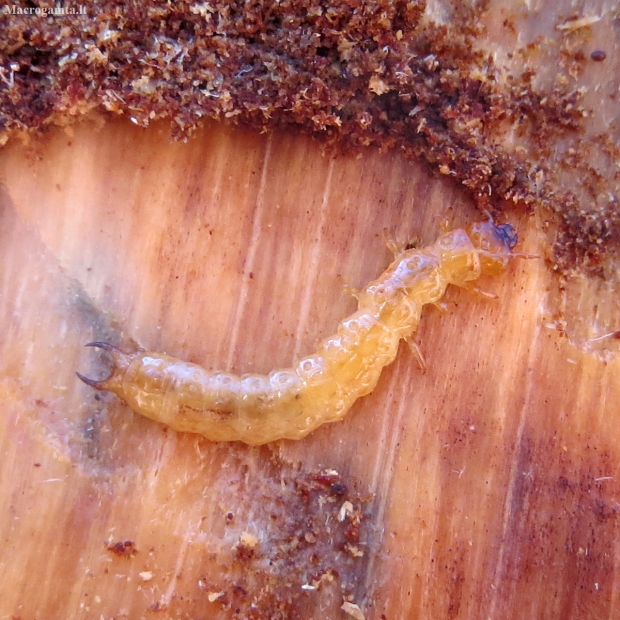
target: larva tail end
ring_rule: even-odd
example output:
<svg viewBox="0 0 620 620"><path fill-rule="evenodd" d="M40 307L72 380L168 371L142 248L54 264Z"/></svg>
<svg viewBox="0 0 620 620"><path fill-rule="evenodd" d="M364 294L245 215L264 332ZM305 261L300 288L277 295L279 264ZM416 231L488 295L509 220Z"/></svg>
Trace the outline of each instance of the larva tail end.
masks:
<svg viewBox="0 0 620 620"><path fill-rule="evenodd" d="M102 342L90 342L84 346L99 348L104 350L109 353L112 359L112 364L111 373L106 379L98 380L90 379L78 373L76 373L80 380L92 387L98 390L107 390L117 392L121 385L123 376L132 357L124 353L116 347L108 343Z"/></svg>

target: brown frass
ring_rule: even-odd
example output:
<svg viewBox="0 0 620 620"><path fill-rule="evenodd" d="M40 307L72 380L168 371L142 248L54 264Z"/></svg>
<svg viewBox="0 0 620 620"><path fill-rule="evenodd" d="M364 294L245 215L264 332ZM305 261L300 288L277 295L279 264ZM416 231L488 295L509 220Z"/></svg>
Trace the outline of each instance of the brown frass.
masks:
<svg viewBox="0 0 620 620"><path fill-rule="evenodd" d="M605 254L620 241L620 218L614 201L583 210L584 196L570 193L552 170L546 169L543 148L509 150L501 136L512 126L537 146L581 130L584 112L575 85L558 83L545 93L536 91L530 70L503 80L489 53L475 43L485 35L481 19L488 1L444 3L448 18L440 24L427 13L426 1L370 0L229 0L123 3L101 0L85 6L86 14L37 15L33 7L54 8L54 2L30 2L27 15L17 7L0 14L0 138L39 128L91 110L125 114L142 127L161 118L171 119L173 138L189 137L205 118L215 118L260 129L295 125L349 151L371 146L401 149L408 157L423 158L439 171L466 186L479 207L501 212L505 200L530 209L545 206L558 215L560 232L555 261L567 269L577 264L603 276ZM516 27L507 19L503 26L509 35ZM572 63L592 62L583 54Z"/></svg>

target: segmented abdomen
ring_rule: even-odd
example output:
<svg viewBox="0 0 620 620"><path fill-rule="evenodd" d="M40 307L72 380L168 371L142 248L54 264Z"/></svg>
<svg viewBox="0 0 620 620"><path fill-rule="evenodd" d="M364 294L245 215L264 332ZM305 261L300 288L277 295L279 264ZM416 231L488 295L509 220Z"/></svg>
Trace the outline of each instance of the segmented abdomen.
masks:
<svg viewBox="0 0 620 620"><path fill-rule="evenodd" d="M214 441L243 441L250 444L260 444L282 438L299 439L324 423L340 419L356 399L369 393L375 386L383 368L395 359L399 338L369 311L362 310L342 321L337 330L337 334L321 341L316 354L301 359L291 368L272 371L269 375L249 374L238 376L229 373L208 371L197 365L187 363L165 355L156 353L114 354L125 358L127 369L117 389L111 388L133 409L167 424L175 430L199 433Z"/></svg>

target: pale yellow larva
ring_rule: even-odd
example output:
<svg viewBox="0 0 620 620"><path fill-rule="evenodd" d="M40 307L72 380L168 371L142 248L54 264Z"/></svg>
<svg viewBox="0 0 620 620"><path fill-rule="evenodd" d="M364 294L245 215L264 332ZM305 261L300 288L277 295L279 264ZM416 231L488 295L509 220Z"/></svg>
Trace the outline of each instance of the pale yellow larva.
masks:
<svg viewBox="0 0 620 620"><path fill-rule="evenodd" d="M449 284L467 287L483 274L498 274L505 270L511 258L519 255L512 252L518 237L510 224L495 225L489 220L442 235L431 247L402 251L382 275L357 294L358 310L339 324L336 334L323 340L316 353L298 361L292 368L272 371L269 375L249 374L239 376L221 371L211 371L160 353L140 351L129 355L106 343L89 343L110 352L113 362L111 376L98 382L77 374L87 384L97 389L113 391L136 412L163 423L177 431L198 433L213 441L241 441L255 446L285 438L300 439L321 425L341 419L357 399L373 390L384 367L394 361L400 339L409 337L417 328L423 305L439 302Z"/></svg>

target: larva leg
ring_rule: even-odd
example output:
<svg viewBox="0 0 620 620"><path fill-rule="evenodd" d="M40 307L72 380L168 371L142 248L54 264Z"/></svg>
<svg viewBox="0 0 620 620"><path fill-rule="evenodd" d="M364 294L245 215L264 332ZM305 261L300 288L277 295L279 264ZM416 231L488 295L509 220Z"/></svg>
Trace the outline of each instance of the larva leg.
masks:
<svg viewBox="0 0 620 620"><path fill-rule="evenodd" d="M407 251L421 247L420 239L417 237L412 237L408 242L404 244L396 240L385 228L383 236L386 245L395 258L397 258Z"/></svg>
<svg viewBox="0 0 620 620"><path fill-rule="evenodd" d="M405 340L416 360L422 373L425 373L427 369L427 365L423 354L419 345L415 342L411 336L407 336Z"/></svg>
<svg viewBox="0 0 620 620"><path fill-rule="evenodd" d="M405 245L397 241L390 231L385 227L382 232L382 236L385 243L389 251L393 254L395 259L405 251Z"/></svg>
<svg viewBox="0 0 620 620"><path fill-rule="evenodd" d="M344 293L347 295L353 296L355 299L359 299L360 289L346 283L342 283L342 288Z"/></svg>
<svg viewBox="0 0 620 620"><path fill-rule="evenodd" d="M498 299L498 295L492 292L486 291L475 285L471 284L465 286L466 290L473 295L487 299L494 299L492 300Z"/></svg>
<svg viewBox="0 0 620 620"><path fill-rule="evenodd" d="M420 248L422 245L421 240L418 236L414 236L410 238L405 247L405 251Z"/></svg>
<svg viewBox="0 0 620 620"><path fill-rule="evenodd" d="M442 235L445 234L449 233L452 229L449 219L445 218L443 218L439 223L439 227L442 234Z"/></svg>

